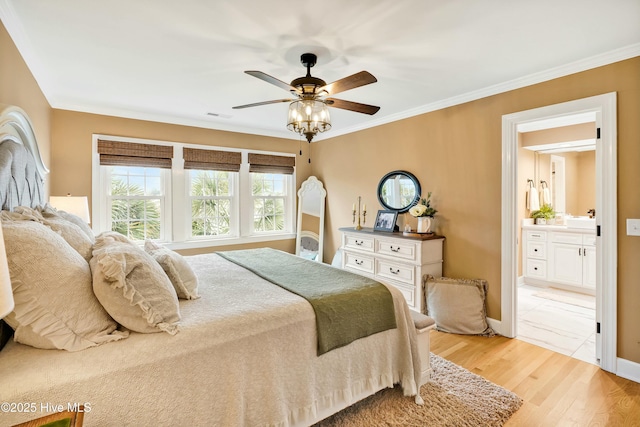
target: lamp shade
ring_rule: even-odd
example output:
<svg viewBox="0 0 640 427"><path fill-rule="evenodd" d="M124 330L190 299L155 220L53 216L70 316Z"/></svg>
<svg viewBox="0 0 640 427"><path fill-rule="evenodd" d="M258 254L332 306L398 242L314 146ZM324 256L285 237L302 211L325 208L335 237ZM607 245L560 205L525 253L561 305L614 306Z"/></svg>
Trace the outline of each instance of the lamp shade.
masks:
<svg viewBox="0 0 640 427"><path fill-rule="evenodd" d="M1 223L0 224L0 318L2 318L13 311L14 306L14 302L11 282L9 274L9 270L6 256L4 240Z"/></svg>
<svg viewBox="0 0 640 427"><path fill-rule="evenodd" d="M90 223L90 219L88 203L88 196L74 196L68 195L66 196L51 196L49 200L50 205L57 209L73 214L81 218L88 224Z"/></svg>

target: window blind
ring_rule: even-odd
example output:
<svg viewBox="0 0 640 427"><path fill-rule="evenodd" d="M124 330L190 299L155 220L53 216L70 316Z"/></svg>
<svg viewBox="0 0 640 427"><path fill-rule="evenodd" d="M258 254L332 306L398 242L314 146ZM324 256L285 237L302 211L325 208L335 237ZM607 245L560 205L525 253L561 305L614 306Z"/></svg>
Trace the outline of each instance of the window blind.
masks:
<svg viewBox="0 0 640 427"><path fill-rule="evenodd" d="M100 165L125 166L156 167L169 169L172 167L173 147L171 146L133 143L116 141L98 140L97 150L100 156Z"/></svg>
<svg viewBox="0 0 640 427"><path fill-rule="evenodd" d="M248 159L250 164L249 172L266 173L289 174L293 174L295 165L295 157L268 155L253 153L249 153Z"/></svg>
<svg viewBox="0 0 640 427"><path fill-rule="evenodd" d="M236 152L198 149L190 148L183 148L184 168L187 169L195 169L238 172L240 169L241 161L241 152Z"/></svg>

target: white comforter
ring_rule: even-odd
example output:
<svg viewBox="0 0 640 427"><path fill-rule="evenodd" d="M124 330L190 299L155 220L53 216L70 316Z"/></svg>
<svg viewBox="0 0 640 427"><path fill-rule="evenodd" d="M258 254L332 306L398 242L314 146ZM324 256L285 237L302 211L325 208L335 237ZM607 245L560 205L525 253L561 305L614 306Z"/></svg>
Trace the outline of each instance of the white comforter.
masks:
<svg viewBox="0 0 640 427"><path fill-rule="evenodd" d="M208 426L308 425L355 402L365 396L400 382L406 396L416 394L420 368L414 325L405 301L397 289L389 287L394 299L398 327L357 341L318 357L316 353L315 316L310 304L303 299L214 254L186 257L200 278L200 299L180 302L182 321L178 335L133 333L127 339L74 353L52 350L41 350L10 342L0 353L0 402L23 403L28 412L22 413L0 411L0 425L5 426L46 415L46 408L77 403L86 404L85 426L199 425Z"/></svg>

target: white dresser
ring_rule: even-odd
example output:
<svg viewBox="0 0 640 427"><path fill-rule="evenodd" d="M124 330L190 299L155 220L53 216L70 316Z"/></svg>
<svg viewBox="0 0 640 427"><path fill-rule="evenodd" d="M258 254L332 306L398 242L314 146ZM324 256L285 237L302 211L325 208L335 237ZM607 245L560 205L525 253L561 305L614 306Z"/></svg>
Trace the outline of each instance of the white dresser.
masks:
<svg viewBox="0 0 640 427"><path fill-rule="evenodd" d="M442 276L443 250L444 236L430 235L411 237L405 236L400 232L393 233L374 231L368 227L359 230L350 227L339 229L342 233L342 266L346 269L372 278L380 282L392 285L402 292L410 308L420 312L424 312L424 304L422 292L422 281L423 275L428 274L438 277Z"/></svg>

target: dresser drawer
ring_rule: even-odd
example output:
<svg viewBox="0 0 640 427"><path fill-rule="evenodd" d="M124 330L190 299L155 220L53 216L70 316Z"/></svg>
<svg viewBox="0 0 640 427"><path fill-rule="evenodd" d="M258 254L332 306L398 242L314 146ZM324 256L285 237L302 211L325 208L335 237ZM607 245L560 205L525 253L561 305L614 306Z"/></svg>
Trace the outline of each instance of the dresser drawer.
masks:
<svg viewBox="0 0 640 427"><path fill-rule="evenodd" d="M418 309L419 305L416 302L415 291L414 287L410 286L405 286L397 284L390 283L393 287L397 289L401 292L410 308Z"/></svg>
<svg viewBox="0 0 640 427"><path fill-rule="evenodd" d="M547 237L547 232L545 231L539 231L527 230L526 232L526 236L529 241L546 241Z"/></svg>
<svg viewBox="0 0 640 427"><path fill-rule="evenodd" d="M375 252L379 254L386 255L396 258L400 258L413 261L417 259L418 248L416 244L412 242L406 242L381 239L376 239L375 246Z"/></svg>
<svg viewBox="0 0 640 427"><path fill-rule="evenodd" d="M415 282L415 267L410 265L385 260L377 259L376 262L376 275L394 280L414 286Z"/></svg>
<svg viewBox="0 0 640 427"><path fill-rule="evenodd" d="M546 271L546 260L527 259L527 269L526 274L528 277L540 279L546 279L547 276Z"/></svg>
<svg viewBox="0 0 640 427"><path fill-rule="evenodd" d="M374 258L370 256L347 252L345 254L345 267L364 272L374 274Z"/></svg>
<svg viewBox="0 0 640 427"><path fill-rule="evenodd" d="M345 240L345 248L349 248L359 250L361 251L374 252L374 238L372 237L360 235L345 234L344 238Z"/></svg>
<svg viewBox="0 0 640 427"><path fill-rule="evenodd" d="M529 241L527 244L527 258L535 258L546 259L547 256L546 251L546 246L547 248L546 242L536 241Z"/></svg>

